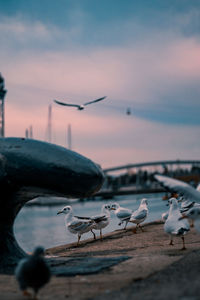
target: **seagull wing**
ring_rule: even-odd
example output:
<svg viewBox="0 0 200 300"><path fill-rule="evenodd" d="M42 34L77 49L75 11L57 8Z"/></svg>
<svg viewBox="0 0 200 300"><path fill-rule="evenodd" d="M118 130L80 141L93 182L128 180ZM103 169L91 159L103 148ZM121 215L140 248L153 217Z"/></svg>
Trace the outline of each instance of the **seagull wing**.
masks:
<svg viewBox="0 0 200 300"><path fill-rule="evenodd" d="M77 216L73 216L76 218L82 220L91 220L91 217L87 217Z"/></svg>
<svg viewBox="0 0 200 300"><path fill-rule="evenodd" d="M125 220L131 217L132 211L128 209L120 209L117 213L116 215L119 219L124 220Z"/></svg>
<svg viewBox="0 0 200 300"><path fill-rule="evenodd" d="M145 209L143 210L138 210L133 213L131 217L131 219L139 220L145 218L147 215L147 210Z"/></svg>
<svg viewBox="0 0 200 300"><path fill-rule="evenodd" d="M107 216L105 215L99 215L91 217L87 217L73 216L80 220L92 220L97 223L99 223L99 222L107 220Z"/></svg>
<svg viewBox="0 0 200 300"><path fill-rule="evenodd" d="M172 178L163 175L159 175L158 174L154 175L155 179L161 183L165 188L169 190L180 194L184 196L184 198L192 201L199 202L200 202L200 192L188 184L182 181Z"/></svg>
<svg viewBox="0 0 200 300"><path fill-rule="evenodd" d="M82 220L78 220L74 219L74 221L73 221L68 225L68 229L69 228L77 232L82 232L80 231L84 232L87 228L91 226L91 224L92 224L90 220L85 220L87 219L80 221Z"/></svg>
<svg viewBox="0 0 200 300"><path fill-rule="evenodd" d="M200 192L200 183L199 183L196 188L196 190Z"/></svg>
<svg viewBox="0 0 200 300"><path fill-rule="evenodd" d="M77 107L78 107L79 109L80 105L74 104L70 104L58 101L59 100L54 100L54 102L60 105L66 106Z"/></svg>
<svg viewBox="0 0 200 300"><path fill-rule="evenodd" d="M92 221L93 219L95 223L98 223L102 221L105 221L109 218L105 215L98 215L100 216L96 216L92 217Z"/></svg>
<svg viewBox="0 0 200 300"><path fill-rule="evenodd" d="M84 103L84 106L88 105L89 104L90 104L104 100L106 97L105 95L104 97L102 97L92 101Z"/></svg>

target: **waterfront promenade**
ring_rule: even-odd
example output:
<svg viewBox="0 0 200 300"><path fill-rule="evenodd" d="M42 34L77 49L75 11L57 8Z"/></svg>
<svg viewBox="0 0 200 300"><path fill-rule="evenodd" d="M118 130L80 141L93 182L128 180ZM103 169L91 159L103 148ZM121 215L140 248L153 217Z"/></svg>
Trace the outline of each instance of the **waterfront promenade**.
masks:
<svg viewBox="0 0 200 300"><path fill-rule="evenodd" d="M186 244L187 250L181 251L181 239L177 238L173 247L169 245L169 241L168 236L164 233L162 222L159 221L144 225L144 232L138 231L138 234L133 234L131 226L126 231L118 230L106 235L103 241L90 239L82 242L79 248L74 243L53 248L47 250L46 253L50 257L53 272L58 276L54 275L50 283L41 290L38 297L40 299L76 299L80 300L99 299L145 299L164 300L169 298L174 299L184 299L185 295L189 295L191 299L199 299L200 294L197 280L200 274L198 264L200 260L200 255L199 251L200 243L200 238L193 228L186 238ZM0 300L14 299L21 299L21 294L17 286L14 276L0 275ZM100 264L98 262L90 275L88 271L92 266L91 261L98 260L96 262L115 259L124 258L116 264L105 267L99 268ZM77 274L69 276L70 270L77 270ZM81 269L84 261L85 267ZM79 263L77 267L77 260Z"/></svg>

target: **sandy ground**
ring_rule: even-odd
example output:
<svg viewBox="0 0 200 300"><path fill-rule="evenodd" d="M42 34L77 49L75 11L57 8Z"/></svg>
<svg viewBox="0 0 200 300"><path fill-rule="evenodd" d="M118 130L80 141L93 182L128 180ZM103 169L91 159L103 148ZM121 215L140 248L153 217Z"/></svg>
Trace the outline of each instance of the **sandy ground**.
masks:
<svg viewBox="0 0 200 300"><path fill-rule="evenodd" d="M103 241L99 240L84 240L78 248L75 244L70 244L48 249L46 252L48 256L57 256L61 259L77 258L84 257L109 257L128 256L128 259L99 273L90 275L79 275L68 277L60 277L52 276L51 282L39 291L38 299L88 299L137 299L174 299L191 300L200 299L199 287L200 269L200 235L196 233L193 228L186 237L186 250L180 250L182 247L182 242L180 238L174 238L175 246L170 246L168 237L164 232L162 222L156 222L144 225L144 232L139 231L135 235L132 230L133 227L129 227L126 231L120 230L105 235ZM0 275L0 299L23 299L14 276L6 275Z"/></svg>

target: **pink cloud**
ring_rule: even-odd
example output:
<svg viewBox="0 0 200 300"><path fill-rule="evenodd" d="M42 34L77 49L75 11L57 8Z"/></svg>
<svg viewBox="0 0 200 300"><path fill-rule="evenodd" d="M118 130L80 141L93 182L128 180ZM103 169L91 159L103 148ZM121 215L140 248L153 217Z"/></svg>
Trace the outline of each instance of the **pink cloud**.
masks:
<svg viewBox="0 0 200 300"><path fill-rule="evenodd" d="M158 105L162 105L158 96L159 90L169 90L175 86L188 80L199 79L200 71L199 55L200 51L200 44L193 39L176 39L167 44L160 45L156 44L135 46L131 45L121 48L102 49L86 52L61 52L38 54L23 53L17 57L9 57L9 64L3 62L7 80L8 92L6 99L6 136L24 136L26 128L32 124L35 138L43 140L45 136L45 132L47 125L47 112L49 103L53 103L53 116L52 121L54 142L61 145L66 146L67 125L71 123L73 136L72 143L75 150L91 158L106 167L119 164L170 158L198 158L199 145L199 127L183 127L166 125L145 121L132 116L109 114L105 115L101 109L102 102L81 112L71 108L60 107L51 101L55 98L66 101L82 103L96 97L107 95L106 104L115 105L115 100L120 100L121 105L125 107L130 103L133 107L137 102L141 103L147 100L152 103L157 101Z"/></svg>
<svg viewBox="0 0 200 300"><path fill-rule="evenodd" d="M57 108L53 105L53 117L52 121L53 129L53 142L66 147L67 126L70 122L72 126L72 145L74 150L90 158L105 167L107 167L136 162L162 159L193 158L198 158L200 145L198 141L199 131L199 127L160 125L156 123L141 120L131 116L131 118L124 116L121 118L114 116L94 116L86 111L82 112L66 109ZM26 111L22 111L18 108L8 103L6 106L6 136L24 136L26 127L33 125L34 137L41 140L44 140L47 123L47 107L37 107Z"/></svg>

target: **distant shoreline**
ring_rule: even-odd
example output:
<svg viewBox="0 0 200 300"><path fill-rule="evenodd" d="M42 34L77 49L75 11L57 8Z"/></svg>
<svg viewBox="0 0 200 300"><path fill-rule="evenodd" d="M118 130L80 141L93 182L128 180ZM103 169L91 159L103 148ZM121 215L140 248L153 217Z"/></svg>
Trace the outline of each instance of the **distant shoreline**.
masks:
<svg viewBox="0 0 200 300"><path fill-rule="evenodd" d="M117 191L101 191L90 197L81 199L72 199L57 197L39 197L29 201L24 205L27 206L52 206L67 205L71 205L75 203L86 201L94 201L98 199L103 201L107 199L112 199L116 196L125 195L129 195L134 194L132 195L141 194L162 193L166 192L163 188L151 189L133 189L129 188L131 189L121 189Z"/></svg>

